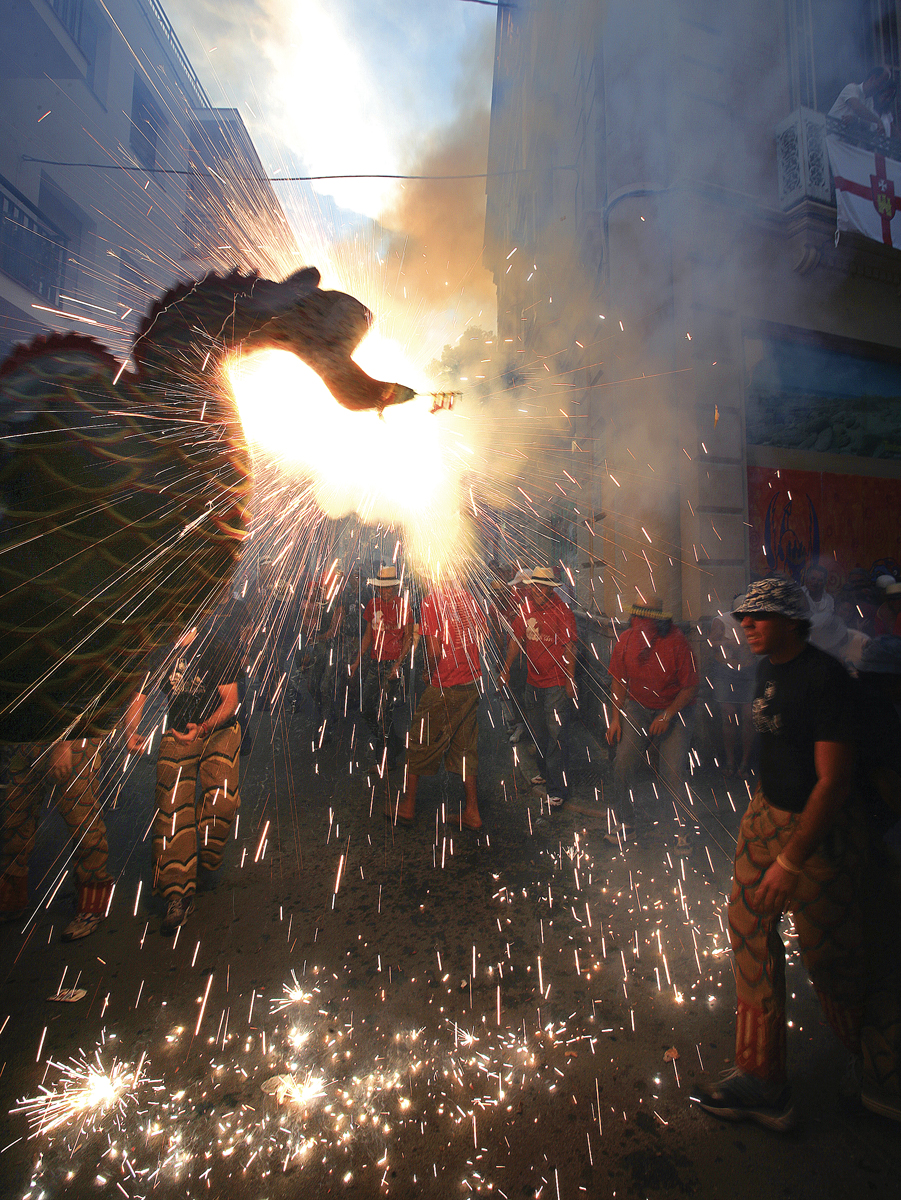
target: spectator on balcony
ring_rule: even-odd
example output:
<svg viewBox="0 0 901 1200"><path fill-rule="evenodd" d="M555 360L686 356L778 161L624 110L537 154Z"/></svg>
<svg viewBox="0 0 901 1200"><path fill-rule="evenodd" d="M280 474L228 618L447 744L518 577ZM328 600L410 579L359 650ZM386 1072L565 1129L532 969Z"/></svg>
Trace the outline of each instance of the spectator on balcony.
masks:
<svg viewBox="0 0 901 1200"><path fill-rule="evenodd" d="M885 67L877 67L870 71L861 84L851 83L844 87L829 111L828 116L839 120L849 130L865 128L873 132L882 132L884 127L881 114L877 110L876 97L893 84L890 70Z"/></svg>
<svg viewBox="0 0 901 1200"><path fill-rule="evenodd" d="M892 137L893 113L897 91L895 82L891 81L877 93L874 100L875 111L879 117L886 138Z"/></svg>

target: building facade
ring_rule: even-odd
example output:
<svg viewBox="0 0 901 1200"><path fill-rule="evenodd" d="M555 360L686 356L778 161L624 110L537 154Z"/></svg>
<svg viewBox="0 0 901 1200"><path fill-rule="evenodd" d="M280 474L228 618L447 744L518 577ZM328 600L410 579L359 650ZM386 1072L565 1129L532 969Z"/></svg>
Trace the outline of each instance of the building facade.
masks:
<svg viewBox="0 0 901 1200"><path fill-rule="evenodd" d="M566 486L559 463L580 486L569 491L581 601L615 615L640 592L656 591L684 620L699 620L729 605L751 577L782 569L798 575L817 556L829 565L833 590L857 571L901 564L901 324L898 320L901 248L845 233L837 240L832 182L815 136L840 89L878 63L898 70L899 5L892 0L763 0L753 5L714 0L537 0L533 5L499 7L490 144L485 258L498 286L498 339L524 366L545 365L568 421L554 443L556 480Z"/></svg>
<svg viewBox="0 0 901 1200"><path fill-rule="evenodd" d="M75 329L98 337L119 354L125 354L135 328L151 299L180 279L208 270L237 266L286 273L296 252L290 230L238 112L213 107L158 0L7 0L0 21L0 352L46 329Z"/></svg>

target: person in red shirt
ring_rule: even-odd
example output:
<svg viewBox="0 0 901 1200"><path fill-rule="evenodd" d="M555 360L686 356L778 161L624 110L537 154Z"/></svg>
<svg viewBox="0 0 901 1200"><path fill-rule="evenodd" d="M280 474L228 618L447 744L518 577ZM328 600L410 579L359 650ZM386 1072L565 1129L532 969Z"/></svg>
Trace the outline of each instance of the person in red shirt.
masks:
<svg viewBox="0 0 901 1200"><path fill-rule="evenodd" d="M536 786L546 783L549 807L560 808L568 798L569 729L576 693L574 682L576 627L573 611L554 593L557 583L551 568L541 567L531 572L528 596L520 606L513 623L513 632L500 682L509 687L511 668L523 650L527 661L526 712L530 733L537 747L539 773L531 780Z"/></svg>
<svg viewBox="0 0 901 1200"><path fill-rule="evenodd" d="M353 677L368 650L371 658L362 693L362 715L369 729L373 751L379 765L385 764L389 770L394 769L402 742L394 727L395 708L400 695L404 661L412 645L413 621L408 596L400 597L400 583L394 565L380 568L378 577L366 582L378 590L364 610L363 617L366 625L359 651L349 667L349 676Z"/></svg>
<svg viewBox="0 0 901 1200"><path fill-rule="evenodd" d="M468 591L453 584L432 590L422 604L420 621L427 685L414 713L410 729L405 796L395 809L388 805L385 815L399 824L412 824L414 817L419 776L437 774L443 760L448 772L460 775L464 783L465 805L458 814L447 814L447 821L474 833L483 828L477 800L478 738L478 706L480 697L481 651L488 633L485 614Z"/></svg>
<svg viewBox="0 0 901 1200"><path fill-rule="evenodd" d="M641 758L647 759L650 744L655 743L660 751L660 782L680 802L691 735L693 707L699 683L694 657L682 632L672 626L671 614L664 613L656 597L649 603L630 607L630 626L615 644L610 661L612 712L607 733L608 744L618 746L614 770L613 812L625 838L634 834L634 804L632 786ZM689 847L686 838L680 834L676 849L688 852ZM620 835L611 831L607 839L615 843Z"/></svg>

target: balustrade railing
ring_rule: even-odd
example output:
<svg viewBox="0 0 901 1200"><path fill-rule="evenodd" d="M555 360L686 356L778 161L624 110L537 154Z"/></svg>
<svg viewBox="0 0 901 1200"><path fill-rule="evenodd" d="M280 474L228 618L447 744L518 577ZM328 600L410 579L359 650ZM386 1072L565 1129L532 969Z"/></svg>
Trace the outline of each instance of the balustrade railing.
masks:
<svg viewBox="0 0 901 1200"><path fill-rule="evenodd" d="M0 270L37 296L54 306L58 305L60 290L64 284L68 240L62 232L6 180L0 175Z"/></svg>

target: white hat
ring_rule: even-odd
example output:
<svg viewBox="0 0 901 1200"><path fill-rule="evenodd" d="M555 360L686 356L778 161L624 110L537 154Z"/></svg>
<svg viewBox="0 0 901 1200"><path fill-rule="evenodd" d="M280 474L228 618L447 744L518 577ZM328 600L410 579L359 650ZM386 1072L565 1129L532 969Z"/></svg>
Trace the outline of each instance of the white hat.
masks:
<svg viewBox="0 0 901 1200"><path fill-rule="evenodd" d="M379 587L388 587L399 586L401 581L397 576L396 570L394 565L381 567L377 578L370 578L366 581L370 586Z"/></svg>
<svg viewBox="0 0 901 1200"><path fill-rule="evenodd" d="M528 582L533 585L537 584L541 586L552 588L557 588L558 582L551 567L538 567L533 569L530 573Z"/></svg>
<svg viewBox="0 0 901 1200"><path fill-rule="evenodd" d="M876 580L876 585L881 589L885 589L897 582L894 576L887 574L882 574Z"/></svg>

